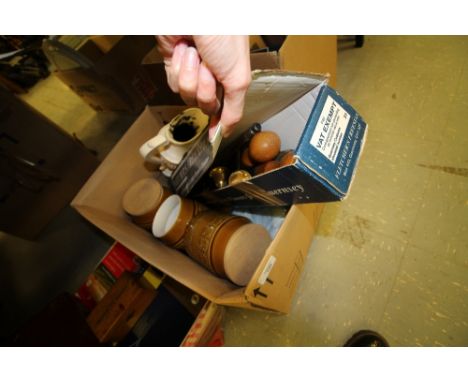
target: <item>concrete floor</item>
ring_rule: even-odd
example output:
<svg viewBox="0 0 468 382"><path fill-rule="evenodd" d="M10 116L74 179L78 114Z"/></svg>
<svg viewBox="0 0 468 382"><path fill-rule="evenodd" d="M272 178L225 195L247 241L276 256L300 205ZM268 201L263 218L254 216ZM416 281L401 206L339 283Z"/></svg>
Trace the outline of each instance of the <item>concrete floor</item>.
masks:
<svg viewBox="0 0 468 382"><path fill-rule="evenodd" d="M380 332L394 346L468 346L468 149L468 131L465 127L468 117L468 37L367 37L363 49L340 49L338 57L338 90L364 117L370 126L367 142L350 196L347 201L326 205L317 235L313 242L290 314L282 315L228 308L225 324L226 346L340 346L358 329L372 329ZM19 264L15 269L14 290L29 289L27 297L10 298L3 307L14 307L25 316L39 307L42 302L62 285L71 289L104 253L109 241L86 224L70 209L47 229L63 234L27 246L19 247L15 238L0 235L0 246L3 262ZM98 150L101 159L131 123L132 116L96 113L52 76L37 86L24 98L69 132L75 132L88 147ZM72 260L57 267L73 276L51 279L49 257L56 260L65 254ZM54 255L44 250L52 244L63 249ZM25 282L32 269L37 273L33 285ZM72 239L88 243L86 248L69 244ZM66 221L75 221L75 225L67 225ZM18 255L18 248L27 248ZM79 236L69 234L83 231Z"/></svg>
<svg viewBox="0 0 468 382"><path fill-rule="evenodd" d="M327 205L308 257L291 313L286 316L230 309L227 314L225 329L226 345L259 346L340 346L356 331L362 329L378 330L393 346L467 346L468 342L468 131L468 37L396 37L366 37L364 48L341 50L338 57L338 90L364 117L369 124L368 138L350 196L346 201Z"/></svg>

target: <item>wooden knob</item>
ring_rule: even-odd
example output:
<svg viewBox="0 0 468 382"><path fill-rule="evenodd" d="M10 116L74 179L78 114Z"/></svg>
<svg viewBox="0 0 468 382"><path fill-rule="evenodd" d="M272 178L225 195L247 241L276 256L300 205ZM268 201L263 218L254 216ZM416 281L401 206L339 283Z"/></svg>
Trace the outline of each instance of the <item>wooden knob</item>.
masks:
<svg viewBox="0 0 468 382"><path fill-rule="evenodd" d="M256 175L268 172L269 171L273 170L280 167L280 163L277 161L276 160L272 160L272 161L267 162L256 167L255 169L255 173Z"/></svg>
<svg viewBox="0 0 468 382"><path fill-rule="evenodd" d="M280 155L280 159L279 159L281 167L292 164L295 162L294 151L290 150L289 150L281 154Z"/></svg>
<svg viewBox="0 0 468 382"><path fill-rule="evenodd" d="M249 154L249 148L245 148L241 155L241 161L242 165L246 167L250 167L254 166L254 164Z"/></svg>
<svg viewBox="0 0 468 382"><path fill-rule="evenodd" d="M256 134L254 136L251 140L249 146L249 152L250 158L259 163L267 162L274 159L278 154L280 150L281 142L279 136L275 133L271 131L264 131Z"/></svg>

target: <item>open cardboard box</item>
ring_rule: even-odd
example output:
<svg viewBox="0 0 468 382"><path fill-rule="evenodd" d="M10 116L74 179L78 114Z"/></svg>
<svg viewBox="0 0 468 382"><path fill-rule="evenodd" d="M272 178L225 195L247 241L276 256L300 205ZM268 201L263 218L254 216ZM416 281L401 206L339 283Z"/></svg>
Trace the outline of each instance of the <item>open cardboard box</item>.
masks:
<svg viewBox="0 0 468 382"><path fill-rule="evenodd" d="M108 234L128 247L149 263L211 301L227 306L288 312L324 205L319 203L300 204L291 206L279 230L274 238L250 283L242 289L226 280L217 277L193 261L187 256L163 245L150 234L134 225L125 214L121 206L122 195L132 183L149 174L142 164L138 149L143 142L156 134L159 128L173 116L185 108L181 107L150 107L146 109L114 149L75 199L72 204L83 216ZM261 53L252 55L252 68L265 69L277 68L300 71L330 74L330 84L334 87L336 79L336 36L288 36L278 52ZM152 64L155 60L143 63Z"/></svg>
<svg viewBox="0 0 468 382"><path fill-rule="evenodd" d="M224 279L218 277L199 265L186 255L164 245L148 232L134 225L123 210L121 202L123 194L135 181L152 175L145 167L138 150L141 144L157 134L158 130L185 107L147 107L107 157L75 198L72 205L81 215L155 267L207 299L221 305L265 309L288 313L309 248L322 209L320 204L304 204L291 206L282 224L247 287L239 287ZM239 126L246 126L258 120L265 120L281 111L313 88L325 82L327 77L312 75L292 74L291 83L285 80L282 87L282 94L268 96L268 88L264 93L263 102L254 102L246 106L245 117ZM297 81L298 76L304 81Z"/></svg>
<svg viewBox="0 0 468 382"><path fill-rule="evenodd" d="M295 204L290 207L281 226L247 286L240 287L211 273L186 255L163 244L146 231L133 224L123 210L121 202L124 193L135 181L152 175L144 165L139 153L139 147L158 132L170 119L186 107L174 106L155 106L146 108L76 197L72 204L83 216L150 264L207 299L221 305L266 309L281 312L288 312L321 211L321 204ZM322 89L326 89L327 76L291 72L269 71L254 74L254 79L247 95L244 116L237 126L234 134L223 142L224 147L229 147L230 143L254 122L261 121L267 125L278 120L284 121L284 113L288 113L286 120L292 120L292 125L282 124L284 134L281 138L297 140L300 136L314 133L306 129L309 116ZM300 134L288 134L296 128ZM361 138L363 143L365 126Z"/></svg>

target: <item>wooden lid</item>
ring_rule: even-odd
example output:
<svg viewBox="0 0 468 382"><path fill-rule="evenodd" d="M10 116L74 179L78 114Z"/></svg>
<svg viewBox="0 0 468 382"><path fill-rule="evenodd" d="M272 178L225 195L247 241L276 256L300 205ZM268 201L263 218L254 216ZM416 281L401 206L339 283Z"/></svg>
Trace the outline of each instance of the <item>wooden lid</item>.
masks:
<svg viewBox="0 0 468 382"><path fill-rule="evenodd" d="M270 234L262 225L250 223L242 226L235 231L229 240L225 249L224 262L224 269L227 276L232 282L240 286L246 286L251 279L258 265L264 256L267 249L271 242Z"/></svg>
<svg viewBox="0 0 468 382"><path fill-rule="evenodd" d="M138 181L129 188L124 195L122 202L123 209L133 218L137 218L155 212L164 199L169 195L169 192L163 188L157 180L153 178L146 178Z"/></svg>

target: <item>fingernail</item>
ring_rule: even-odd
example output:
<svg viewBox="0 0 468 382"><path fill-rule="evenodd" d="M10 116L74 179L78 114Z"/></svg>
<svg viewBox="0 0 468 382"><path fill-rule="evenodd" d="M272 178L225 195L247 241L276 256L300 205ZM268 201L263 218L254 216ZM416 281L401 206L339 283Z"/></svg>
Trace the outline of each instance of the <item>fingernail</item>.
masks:
<svg viewBox="0 0 468 382"><path fill-rule="evenodd" d="M186 55L186 59L185 63L187 68L190 69L194 69L197 67L198 61L198 53L195 48L191 47L190 47L188 48L187 49Z"/></svg>

